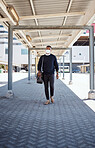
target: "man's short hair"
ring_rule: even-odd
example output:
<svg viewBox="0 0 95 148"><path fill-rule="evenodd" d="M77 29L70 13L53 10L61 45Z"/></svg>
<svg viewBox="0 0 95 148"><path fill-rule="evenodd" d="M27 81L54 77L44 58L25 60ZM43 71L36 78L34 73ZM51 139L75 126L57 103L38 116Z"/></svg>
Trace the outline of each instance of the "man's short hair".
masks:
<svg viewBox="0 0 95 148"><path fill-rule="evenodd" d="M49 47L51 49L53 48L49 45L48 44L47 49Z"/></svg>

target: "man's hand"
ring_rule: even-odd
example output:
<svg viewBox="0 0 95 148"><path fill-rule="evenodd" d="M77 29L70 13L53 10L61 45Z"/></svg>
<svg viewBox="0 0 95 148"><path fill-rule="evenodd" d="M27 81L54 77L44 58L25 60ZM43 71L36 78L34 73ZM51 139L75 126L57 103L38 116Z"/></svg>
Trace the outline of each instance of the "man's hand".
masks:
<svg viewBox="0 0 95 148"><path fill-rule="evenodd" d="M59 77L58 73L57 71L56 78L57 80Z"/></svg>
<svg viewBox="0 0 95 148"><path fill-rule="evenodd" d="M37 75L39 76L37 77L41 77L41 72L39 70Z"/></svg>

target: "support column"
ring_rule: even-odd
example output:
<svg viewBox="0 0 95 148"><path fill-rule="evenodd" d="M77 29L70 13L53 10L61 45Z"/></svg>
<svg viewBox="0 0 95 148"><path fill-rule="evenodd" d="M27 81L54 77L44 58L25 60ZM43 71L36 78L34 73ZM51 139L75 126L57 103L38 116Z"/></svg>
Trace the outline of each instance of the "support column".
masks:
<svg viewBox="0 0 95 148"><path fill-rule="evenodd" d="M37 69L38 61L38 57L36 57L36 76L37 74Z"/></svg>
<svg viewBox="0 0 95 148"><path fill-rule="evenodd" d="M92 25L91 28L89 30L89 42L90 40L89 44L90 44L89 48L89 52L90 66L90 90L88 94L88 98L93 99L95 99L95 95L94 86L94 28Z"/></svg>
<svg viewBox="0 0 95 148"><path fill-rule="evenodd" d="M28 49L28 83L30 83L30 49Z"/></svg>
<svg viewBox="0 0 95 148"><path fill-rule="evenodd" d="M35 75L37 75L37 70L38 62L39 60L37 56L35 59Z"/></svg>
<svg viewBox="0 0 95 148"><path fill-rule="evenodd" d="M60 78L61 76L61 58L59 62L60 64Z"/></svg>
<svg viewBox="0 0 95 148"><path fill-rule="evenodd" d="M30 77L32 80L32 51L30 49Z"/></svg>
<svg viewBox="0 0 95 148"><path fill-rule="evenodd" d="M63 56L63 80L64 78L64 54Z"/></svg>
<svg viewBox="0 0 95 148"><path fill-rule="evenodd" d="M19 67L17 65L17 72L19 72Z"/></svg>
<svg viewBox="0 0 95 148"><path fill-rule="evenodd" d="M8 28L8 92L6 96L6 97L11 98L9 97L13 97L12 84L12 65L13 51L13 31L10 25Z"/></svg>
<svg viewBox="0 0 95 148"><path fill-rule="evenodd" d="M6 72L6 64L5 66L5 74Z"/></svg>
<svg viewBox="0 0 95 148"><path fill-rule="evenodd" d="M35 78L36 76L36 56L35 58Z"/></svg>
<svg viewBox="0 0 95 148"><path fill-rule="evenodd" d="M69 84L72 84L72 47L70 50L70 79Z"/></svg>

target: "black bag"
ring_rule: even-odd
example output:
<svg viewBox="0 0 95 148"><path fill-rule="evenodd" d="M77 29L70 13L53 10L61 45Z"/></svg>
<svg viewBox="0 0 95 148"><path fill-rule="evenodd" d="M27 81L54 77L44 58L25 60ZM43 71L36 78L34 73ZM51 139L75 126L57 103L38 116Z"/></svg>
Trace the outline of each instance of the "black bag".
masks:
<svg viewBox="0 0 95 148"><path fill-rule="evenodd" d="M43 74L42 72L40 78L37 73L37 83L42 84L43 82Z"/></svg>
<svg viewBox="0 0 95 148"><path fill-rule="evenodd" d="M37 83L42 84L44 79L43 68L43 62L44 58L43 56L42 61L41 72L41 76L39 77L37 73Z"/></svg>

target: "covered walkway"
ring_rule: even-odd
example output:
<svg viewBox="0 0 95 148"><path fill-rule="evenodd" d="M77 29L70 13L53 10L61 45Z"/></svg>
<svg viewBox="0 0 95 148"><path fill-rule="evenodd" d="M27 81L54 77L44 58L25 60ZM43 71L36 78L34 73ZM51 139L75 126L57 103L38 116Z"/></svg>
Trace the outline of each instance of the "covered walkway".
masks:
<svg viewBox="0 0 95 148"><path fill-rule="evenodd" d="M0 99L0 148L95 148L95 113L81 100L62 82L60 80L56 80L55 85L55 102L54 104L46 105L48 106L43 105L45 98L43 89L43 85L37 85L35 80L33 79L32 78L31 84L27 84L27 79L24 79L13 83L13 90L15 94L14 98L7 99L2 97ZM0 92L3 96L5 94L7 90L7 86L2 86L4 87L0 87Z"/></svg>
<svg viewBox="0 0 95 148"><path fill-rule="evenodd" d="M84 30L89 30L89 40L90 42L89 47L89 52L90 56L89 60L90 64L90 85L89 98L95 98L94 75L94 29L91 25L95 18L95 1L93 0L89 1L85 0L51 0L46 1L42 0L24 0L20 1L16 0L0 0L0 21L8 31L8 38L7 36L8 44L8 86L0 87L0 96L4 96L8 90L9 99L5 97L0 97L0 148L95 148L95 113L81 100L63 83L59 80L56 81L55 86L55 103L47 106L43 105L45 98L43 89L43 85L37 85L35 79L32 79L31 84L28 84L26 79L21 80L12 84L12 76L13 54L13 37L15 36L28 50L28 79L30 83L30 71L31 62L30 54L35 55L37 62L37 57L45 53L46 45L52 45L53 54L59 57L65 53L63 52L69 48L70 52L70 84L72 81L72 47L75 42L79 37ZM35 71L37 64L35 61ZM63 59L63 66L64 64L64 57ZM14 95L12 99L10 96Z"/></svg>

